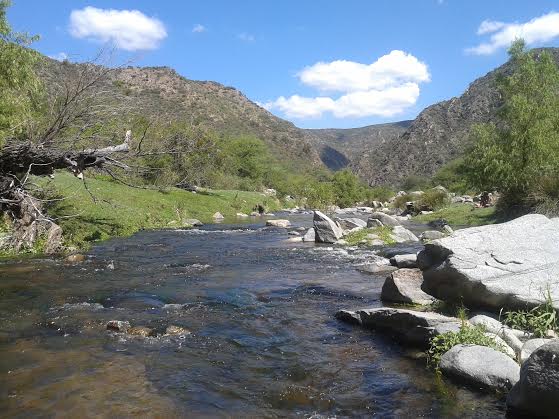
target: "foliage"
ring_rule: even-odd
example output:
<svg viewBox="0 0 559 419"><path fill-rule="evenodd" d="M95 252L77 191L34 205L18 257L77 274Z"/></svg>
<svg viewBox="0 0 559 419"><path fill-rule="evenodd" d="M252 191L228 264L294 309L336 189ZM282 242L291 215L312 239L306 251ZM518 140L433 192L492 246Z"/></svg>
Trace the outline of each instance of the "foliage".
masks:
<svg viewBox="0 0 559 419"><path fill-rule="evenodd" d="M556 179L559 175L559 70L550 52L525 52L523 41L516 41L509 51L515 69L511 76L498 78L498 88L504 102L499 114L501 123L496 124L483 124L474 126L471 133L474 144L467 156L466 163L468 180L481 190L498 190L504 195L502 202L512 207L524 208L528 210L537 204L537 193L542 192L541 185L548 179Z"/></svg>
<svg viewBox="0 0 559 419"><path fill-rule="evenodd" d="M344 169L335 173L332 178L332 183L333 191L335 196L336 204L341 207L349 207L353 205L363 198L364 194L363 191L364 187L359 178L348 169Z"/></svg>
<svg viewBox="0 0 559 419"><path fill-rule="evenodd" d="M39 107L41 91L41 84L34 71L34 66L38 59L39 55L26 47L39 38L23 33L13 32L6 18L7 9L10 5L10 0L0 0L0 147L7 137L16 137L24 133L29 118Z"/></svg>
<svg viewBox="0 0 559 419"><path fill-rule="evenodd" d="M414 191L426 189L430 186L430 181L428 178L416 175L410 175L404 179L400 186L402 190L407 191Z"/></svg>
<svg viewBox="0 0 559 419"><path fill-rule="evenodd" d="M545 302L529 311L514 311L505 313L504 318L504 323L513 328L531 332L537 337L546 337L549 330L557 330L558 328L557 314L552 301L550 292L548 289Z"/></svg>
<svg viewBox="0 0 559 419"><path fill-rule="evenodd" d="M440 219L445 219L450 225L465 226L474 226L492 224L498 221L496 214L495 207L481 208L476 208L470 205L462 204L454 204L429 214L419 215L414 218L415 221L427 223L428 222Z"/></svg>
<svg viewBox="0 0 559 419"><path fill-rule="evenodd" d="M447 332L434 337L430 340L430 346L427 352L428 361L433 367L438 368L442 356L453 347L460 344L468 344L486 346L502 352L504 352L504 348L491 337L485 334L487 329L482 325L471 326L464 320L458 332Z"/></svg>
<svg viewBox="0 0 559 419"><path fill-rule="evenodd" d="M378 236L385 244L390 245L395 243L395 242L391 235L392 231L391 227L385 226L380 227L370 228L364 228L347 234L344 238L348 245L354 246L359 244L366 239L369 234L374 234Z"/></svg>
<svg viewBox="0 0 559 419"><path fill-rule="evenodd" d="M397 196L396 197L393 203L392 203L395 208L402 209L402 210L406 208L406 203L409 202L413 201L417 198L416 197L410 194L406 194Z"/></svg>
<svg viewBox="0 0 559 419"><path fill-rule="evenodd" d="M381 202L386 202L395 195L395 192L390 188L386 186L376 186L368 189L367 193L369 202L373 201L373 200Z"/></svg>
<svg viewBox="0 0 559 419"><path fill-rule="evenodd" d="M450 204L450 200L448 195L446 192L439 189L429 189L419 196L416 202L416 207L422 209L420 208L425 208L429 210L437 210L445 207Z"/></svg>
<svg viewBox="0 0 559 419"><path fill-rule="evenodd" d="M432 184L441 185L451 192L462 194L468 193L472 191L472 186L468 184L467 175L467 167L464 158L458 158L447 163L440 168L432 178Z"/></svg>

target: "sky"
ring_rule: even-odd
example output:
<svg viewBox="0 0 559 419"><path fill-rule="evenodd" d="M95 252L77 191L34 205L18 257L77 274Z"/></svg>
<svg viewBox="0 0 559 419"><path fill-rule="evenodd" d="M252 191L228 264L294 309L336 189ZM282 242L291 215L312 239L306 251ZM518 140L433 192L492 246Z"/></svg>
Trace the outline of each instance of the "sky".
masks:
<svg viewBox="0 0 559 419"><path fill-rule="evenodd" d="M52 58L80 61L91 59L102 48L115 48L115 62L130 62L138 66L168 66L189 79L214 81L237 88L250 99L277 115L303 128L345 128L412 119L427 106L464 93L469 83L507 61L507 48L516 37L523 37L530 47L559 46L559 1L533 0L458 0L314 1L216 0L190 1L14 0L7 17L14 29L40 35L41 39L32 46Z"/></svg>

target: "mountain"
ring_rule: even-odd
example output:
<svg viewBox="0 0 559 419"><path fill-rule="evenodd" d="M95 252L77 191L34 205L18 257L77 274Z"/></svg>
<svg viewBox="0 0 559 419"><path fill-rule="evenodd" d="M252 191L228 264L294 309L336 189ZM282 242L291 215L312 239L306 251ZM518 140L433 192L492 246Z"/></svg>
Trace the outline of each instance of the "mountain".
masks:
<svg viewBox="0 0 559 419"><path fill-rule="evenodd" d="M323 167L318 151L310 144L317 142L312 134L298 128L291 123L275 116L250 100L238 90L212 81L199 81L187 79L169 67L125 67L113 69L95 89L111 104L121 102L126 104L126 113L130 115L142 115L152 120L167 121L187 121L193 125L208 129L225 138L245 135L258 137L268 144L273 155L290 167L300 168L307 167ZM87 64L78 64L53 60L46 57L38 71L48 89L72 77L77 77Z"/></svg>
<svg viewBox="0 0 559 419"><path fill-rule="evenodd" d="M397 184L410 175L431 176L444 164L462 155L469 144L468 133L473 124L491 122L495 122L497 111L501 103L500 95L496 88L496 77L509 75L513 70L513 65L510 61L474 81L462 95L430 106L423 110L404 132L379 143L375 148L368 148L356 153L356 158L351 160L349 166L356 173L371 184ZM559 48L543 48L532 50L536 55L548 50L559 64Z"/></svg>
<svg viewBox="0 0 559 419"><path fill-rule="evenodd" d="M403 121L399 122L373 125L359 128L343 129L307 129L306 132L310 134L309 140L319 151L322 162L329 168L333 170L338 170L346 167L359 158L362 153L374 150L387 141L389 141L403 133L410 125L412 121Z"/></svg>

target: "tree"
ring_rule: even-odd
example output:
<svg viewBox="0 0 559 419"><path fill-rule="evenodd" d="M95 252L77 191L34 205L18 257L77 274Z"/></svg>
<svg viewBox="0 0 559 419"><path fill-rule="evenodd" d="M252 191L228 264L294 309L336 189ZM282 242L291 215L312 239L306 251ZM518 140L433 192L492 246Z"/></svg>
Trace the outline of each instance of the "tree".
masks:
<svg viewBox="0 0 559 419"><path fill-rule="evenodd" d="M332 178L332 183L334 194L336 198L336 204L342 207L348 207L354 204L363 198L363 186L358 178L348 168L335 173Z"/></svg>
<svg viewBox="0 0 559 419"><path fill-rule="evenodd" d="M497 83L503 102L498 115L500 121L496 124L483 124L474 126L471 133L474 144L466 158L467 176L474 185L484 190L499 190L503 195L503 201L509 205L526 209L532 209L549 194L549 185L556 191L558 184L553 181L559 174L559 70L551 54L546 51L526 51L523 40L517 40L512 45L509 51L514 71L510 76L498 78Z"/></svg>

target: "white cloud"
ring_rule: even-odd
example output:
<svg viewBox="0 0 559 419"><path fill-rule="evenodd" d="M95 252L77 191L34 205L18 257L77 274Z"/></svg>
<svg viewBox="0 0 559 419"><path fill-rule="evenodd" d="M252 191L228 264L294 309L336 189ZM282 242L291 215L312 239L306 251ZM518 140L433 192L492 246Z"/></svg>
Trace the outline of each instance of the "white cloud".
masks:
<svg viewBox="0 0 559 419"><path fill-rule="evenodd" d="M145 15L137 10L125 10L103 9L88 6L80 10L73 10L70 15L70 24L69 31L72 36L82 39L89 39L102 42L113 42L117 48L131 51L156 49L167 34L164 24L159 20Z"/></svg>
<svg viewBox="0 0 559 419"><path fill-rule="evenodd" d="M315 97L304 97L297 94L287 98L281 95L277 100L263 104L267 110L277 109L288 117L305 119L322 117L326 113L330 113L337 118L351 118L371 116L391 117L400 113L416 103L420 93L419 84L431 80L427 66L412 55L398 50L394 50L371 64L365 64L342 60L335 61L328 63L320 62L305 68L297 74L302 83L324 92L342 92L340 97L321 96Z"/></svg>
<svg viewBox="0 0 559 419"><path fill-rule="evenodd" d="M47 57L54 59L54 60L63 61L68 59L68 55L66 53L62 52L56 54L50 55Z"/></svg>
<svg viewBox="0 0 559 419"><path fill-rule="evenodd" d="M523 38L528 45L532 45L538 43L542 43L550 41L559 36L559 13L555 12L551 12L547 14L533 19L525 23L506 23L494 21L483 21L478 29L477 33L481 35L491 33L489 40L471 48L467 48L466 52L478 55L489 55L502 48L509 47L512 42L518 38Z"/></svg>
<svg viewBox="0 0 559 419"><path fill-rule="evenodd" d="M245 42L254 42L256 39L254 35L246 33L241 33L237 35L238 39Z"/></svg>
<svg viewBox="0 0 559 419"><path fill-rule="evenodd" d="M195 33L199 33L206 32L207 30L205 26L201 24L195 24L193 27L192 32Z"/></svg>

